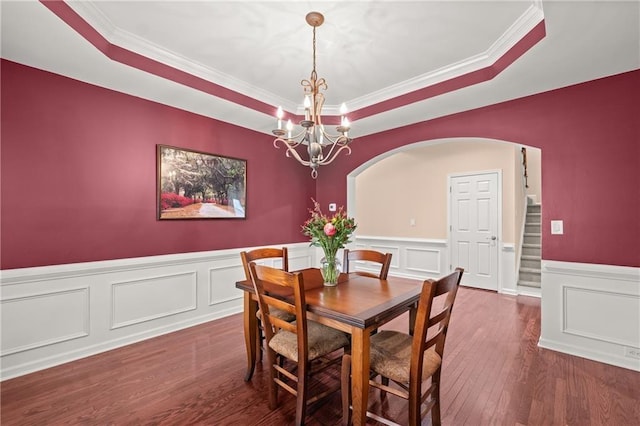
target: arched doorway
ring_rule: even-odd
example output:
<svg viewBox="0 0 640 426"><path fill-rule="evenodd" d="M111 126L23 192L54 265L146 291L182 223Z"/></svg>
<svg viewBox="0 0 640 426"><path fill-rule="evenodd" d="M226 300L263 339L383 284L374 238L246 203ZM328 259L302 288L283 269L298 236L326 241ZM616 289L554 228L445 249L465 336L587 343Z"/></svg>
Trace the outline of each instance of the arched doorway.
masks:
<svg viewBox="0 0 640 426"><path fill-rule="evenodd" d="M455 266L451 264L449 176L469 172L499 170L502 176L500 205L502 212L497 242L498 267L496 289L501 293L539 295L539 289L520 289L517 285L528 197L538 203L541 199L540 149L527 147L529 163L527 169L529 189L525 187L521 145L510 142L481 138L450 138L419 142L390 151L370 160L351 172L347 177L347 197L350 215L355 217L359 225L355 245L389 251L394 254L392 273L415 277L439 277Z"/></svg>

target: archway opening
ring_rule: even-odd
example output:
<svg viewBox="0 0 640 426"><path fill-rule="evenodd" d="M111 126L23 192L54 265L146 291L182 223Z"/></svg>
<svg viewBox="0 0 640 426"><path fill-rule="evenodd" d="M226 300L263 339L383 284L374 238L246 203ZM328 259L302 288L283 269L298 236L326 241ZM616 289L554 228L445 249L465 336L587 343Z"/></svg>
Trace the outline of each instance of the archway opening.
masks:
<svg viewBox="0 0 640 426"><path fill-rule="evenodd" d="M348 213L356 218L359 227L354 245L376 248L394 253L392 272L401 275L430 278L444 275L451 267L451 235L449 176L469 172L499 171L501 175L500 223L497 243L499 260L496 289L502 293L540 295L539 287L527 288L519 285L524 242L533 238L541 246L541 236L532 237L526 234L535 234L525 226L528 204L539 204L541 200L541 150L511 142L482 138L451 138L419 142L390 151L372 159L351 172L347 178ZM526 149L526 179L522 147Z"/></svg>

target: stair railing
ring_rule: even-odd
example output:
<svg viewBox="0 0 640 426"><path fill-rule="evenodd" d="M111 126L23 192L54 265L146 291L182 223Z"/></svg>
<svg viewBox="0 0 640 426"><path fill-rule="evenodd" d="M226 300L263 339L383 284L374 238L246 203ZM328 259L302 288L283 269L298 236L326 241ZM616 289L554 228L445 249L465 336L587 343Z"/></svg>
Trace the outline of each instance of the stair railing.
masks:
<svg viewBox="0 0 640 426"><path fill-rule="evenodd" d="M529 188L528 184L527 163L527 152L525 147L521 147L522 159L523 170L524 170L523 174L524 178L525 188Z"/></svg>

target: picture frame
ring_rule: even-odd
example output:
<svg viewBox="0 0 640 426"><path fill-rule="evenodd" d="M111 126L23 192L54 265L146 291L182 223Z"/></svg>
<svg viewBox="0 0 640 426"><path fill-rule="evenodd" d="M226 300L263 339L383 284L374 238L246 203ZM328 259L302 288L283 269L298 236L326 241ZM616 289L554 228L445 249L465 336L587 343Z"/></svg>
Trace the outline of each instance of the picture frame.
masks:
<svg viewBox="0 0 640 426"><path fill-rule="evenodd" d="M246 176L247 160L165 145L158 144L156 153L157 171L157 220L213 219L246 219Z"/></svg>

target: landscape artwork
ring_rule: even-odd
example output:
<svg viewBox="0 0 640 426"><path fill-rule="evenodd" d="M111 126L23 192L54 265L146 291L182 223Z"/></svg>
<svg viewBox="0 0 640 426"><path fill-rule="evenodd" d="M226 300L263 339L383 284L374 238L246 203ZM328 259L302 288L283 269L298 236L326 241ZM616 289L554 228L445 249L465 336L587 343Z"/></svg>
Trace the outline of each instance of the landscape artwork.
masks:
<svg viewBox="0 0 640 426"><path fill-rule="evenodd" d="M157 145L157 179L158 219L246 219L246 160L222 156L164 145Z"/></svg>

